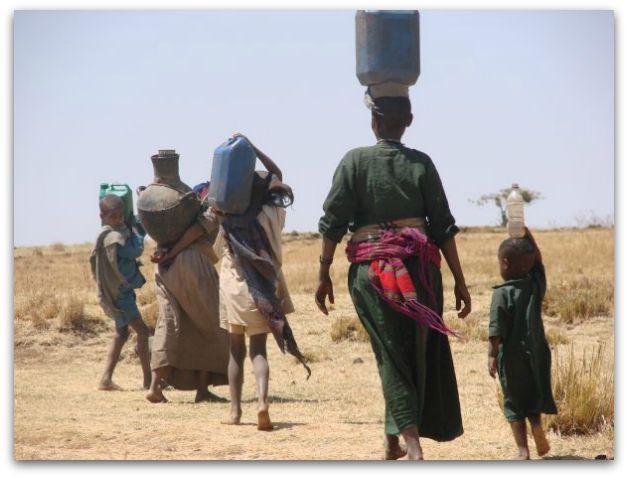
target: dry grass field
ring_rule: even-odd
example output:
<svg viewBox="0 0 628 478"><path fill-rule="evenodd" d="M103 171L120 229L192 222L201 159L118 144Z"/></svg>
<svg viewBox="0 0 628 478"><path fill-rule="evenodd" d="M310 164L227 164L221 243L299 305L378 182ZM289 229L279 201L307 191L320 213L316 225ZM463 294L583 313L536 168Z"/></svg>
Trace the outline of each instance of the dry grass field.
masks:
<svg viewBox="0 0 628 478"><path fill-rule="evenodd" d="M253 459L274 460L375 460L380 458L383 426L383 400L373 355L358 322L346 289L346 263L340 250L332 268L337 302L328 318L318 312L313 302L320 241L313 235L285 234L284 270L298 312L288 317L301 348L311 362L312 376L307 382L303 368L289 356L282 356L273 342L269 341L271 415L276 426L273 432L256 431L254 381L248 361L245 376L243 425L235 427L219 424L229 409L229 403L193 403L193 392L165 391L171 402L153 405L144 400L139 363L130 343L126 345L114 377L125 391L104 393L96 390L114 325L97 306L88 263L90 244L19 248L14 251L14 457L19 460L121 460L207 460ZM544 320L554 359L554 388L561 415L547 421L551 446L548 459L591 459L598 455L614 456L613 406L614 332L613 300L614 280L613 229L539 231L535 235L544 255L549 283ZM444 268L446 319L449 325L463 334L463 339L452 339L465 431L461 438L444 444L423 439L426 460L497 460L511 457L514 443L500 409L498 385L486 372L486 327L492 286L499 281L495 254L504 230L467 230L458 235L459 252L473 301L473 313L463 322L455 316L451 274ZM142 268L149 282L138 294L139 305L149 325L156 321L151 263L147 258L152 248L148 240ZM228 398L228 387L218 387L215 393Z"/></svg>

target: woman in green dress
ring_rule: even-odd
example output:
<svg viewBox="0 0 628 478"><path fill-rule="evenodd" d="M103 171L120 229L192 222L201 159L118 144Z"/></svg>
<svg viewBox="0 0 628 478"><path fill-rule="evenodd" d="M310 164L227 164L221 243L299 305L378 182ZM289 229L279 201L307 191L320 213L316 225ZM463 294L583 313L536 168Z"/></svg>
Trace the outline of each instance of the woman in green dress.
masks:
<svg viewBox="0 0 628 478"><path fill-rule="evenodd" d="M376 145L352 149L342 159L334 175L331 189L324 203L324 214L319 223L322 240L318 288L315 297L317 305L324 314L328 313L324 300L334 301L330 269L336 247L349 229L353 234L347 248L347 255L352 264L349 270L348 287L358 315L369 335L377 363L385 401L385 459L396 459L408 454L408 459L423 459L419 436L441 441L452 440L463 433L456 379L448 338L449 331L442 320L443 298L440 256L441 251L455 279L454 293L459 317L465 318L471 311L471 302L459 260L454 236L458 230L435 166L427 155L402 144L401 137L412 121L410 100L405 97L385 97L371 101L372 129L377 139ZM407 450L399 445L399 434L405 438Z"/></svg>

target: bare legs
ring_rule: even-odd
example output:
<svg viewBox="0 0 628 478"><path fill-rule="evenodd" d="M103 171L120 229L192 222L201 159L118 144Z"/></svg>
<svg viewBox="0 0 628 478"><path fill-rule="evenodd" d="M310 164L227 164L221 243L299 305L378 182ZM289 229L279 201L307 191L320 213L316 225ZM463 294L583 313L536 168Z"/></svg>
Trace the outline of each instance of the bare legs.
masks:
<svg viewBox="0 0 628 478"><path fill-rule="evenodd" d="M163 394L163 386L171 372L172 368L169 366L154 369L152 372L152 378L149 390L146 396L147 400L154 403L164 403L168 401ZM210 372L206 371L197 371L198 375L197 390L195 398L195 403L206 401L210 402L217 401L215 402L221 401L226 402L226 400L213 394L208 390L209 376Z"/></svg>
<svg viewBox="0 0 628 478"><path fill-rule="evenodd" d="M208 389L210 372L206 371L198 371L198 379L197 392L195 398L195 403L206 402L221 402L225 403L229 401L212 393Z"/></svg>
<svg viewBox="0 0 628 478"><path fill-rule="evenodd" d="M230 355L228 367L228 375L231 404L231 409L228 418L222 423L236 425L240 423L242 413L241 406L241 397L244 374L244 358L246 354L245 334L239 334L229 333L230 343Z"/></svg>
<svg viewBox="0 0 628 478"><path fill-rule="evenodd" d="M135 349L140 361L143 375L143 388L148 391L151 381L150 354L148 340L150 332L148 327L140 317L131 322L130 324L136 333L137 337L137 341Z"/></svg>
<svg viewBox="0 0 628 478"><path fill-rule="evenodd" d="M510 423L515 441L518 448L518 453L511 459L518 460L530 460L530 454L527 439L527 429L525 419ZM548 442L544 431L542 427L541 416L537 414L527 417L530 424L532 435L534 439L538 455L543 456L549 452L550 446Z"/></svg>
<svg viewBox="0 0 628 478"><path fill-rule="evenodd" d="M384 457L385 460L396 460L403 457L407 454L407 449L400 446L399 441L399 437L396 435L385 434L384 444L385 448Z"/></svg>
<svg viewBox="0 0 628 478"><path fill-rule="evenodd" d="M120 356L121 351L128 338L129 334L128 326L120 328L116 327L115 332L114 339L109 350L106 363L106 367L99 384L98 389L107 391L118 390L122 388L115 384L112 379L113 373Z"/></svg>
<svg viewBox="0 0 628 478"><path fill-rule="evenodd" d="M162 384L162 380L166 380L172 368L167 366L158 368L152 370L152 378L149 390L146 397L150 402L155 403L168 402L163 393L161 385Z"/></svg>
<svg viewBox="0 0 628 478"><path fill-rule="evenodd" d="M423 454L419 438L418 430L416 426L413 425L408 427L401 431L401 435L402 435L406 443L407 447L407 460L423 460Z"/></svg>
<svg viewBox="0 0 628 478"><path fill-rule="evenodd" d="M258 399L258 430L268 431L274 429L268 411L269 407L268 398L269 368L266 351L266 347L267 333L250 336L250 358L253 365L253 369L256 381L256 387Z"/></svg>
<svg viewBox="0 0 628 478"><path fill-rule="evenodd" d="M128 325L120 328L116 327L114 338L107 356L106 367L98 387L99 390L121 390L121 388L113 382L112 377L123 347L129 336L129 330ZM140 361L143 374L143 388L148 390L150 383L150 378L151 374L150 369L148 340L149 330L140 316L128 324L135 330L137 337L137 343L135 349Z"/></svg>
<svg viewBox="0 0 628 478"><path fill-rule="evenodd" d="M550 446L548 442L544 431L542 426L541 419L541 415L532 415L528 417L530 425L533 438L535 442L536 449L539 456L543 456L547 454L550 450Z"/></svg>
<svg viewBox="0 0 628 478"><path fill-rule="evenodd" d="M514 460L529 460L529 452L527 440L527 432L525 419L521 420L510 422L510 424L512 431L518 450L516 455L511 458Z"/></svg>
<svg viewBox="0 0 628 478"><path fill-rule="evenodd" d="M256 387L258 399L258 430L272 430L273 426L268 411L269 406L268 399L269 368L266 351L266 345L267 333L250 336L250 356L256 381ZM239 424L242 416L241 402L244 372L244 361L246 354L245 335L230 333L230 357L228 369L231 401L231 409L228 418L222 423L231 424Z"/></svg>

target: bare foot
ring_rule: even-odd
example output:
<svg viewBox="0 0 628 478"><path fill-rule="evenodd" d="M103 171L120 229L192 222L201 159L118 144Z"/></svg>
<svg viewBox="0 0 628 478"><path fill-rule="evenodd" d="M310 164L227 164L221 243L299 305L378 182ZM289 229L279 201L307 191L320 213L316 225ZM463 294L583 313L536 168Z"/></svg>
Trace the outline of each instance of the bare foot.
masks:
<svg viewBox="0 0 628 478"><path fill-rule="evenodd" d="M242 413L241 409L236 409L234 410L232 409L227 419L226 419L220 422L223 424L232 425L239 425L240 423Z"/></svg>
<svg viewBox="0 0 628 478"><path fill-rule="evenodd" d="M424 460L422 449L423 448L419 448L416 450L412 450L408 449L407 454L407 460Z"/></svg>
<svg viewBox="0 0 628 478"><path fill-rule="evenodd" d="M407 454L407 449L399 445L399 437L395 435L390 435L386 434L384 438L384 460L396 460L403 457Z"/></svg>
<svg viewBox="0 0 628 478"><path fill-rule="evenodd" d="M538 455L542 456L546 455L549 451L550 447L543 429L541 426L531 427L532 434L534 439Z"/></svg>
<svg viewBox="0 0 628 478"><path fill-rule="evenodd" d="M149 390L150 388L151 381L150 376L147 380L146 377L143 382L143 389L145 390Z"/></svg>
<svg viewBox="0 0 628 478"><path fill-rule="evenodd" d="M263 431L268 431L273 430L274 427L270 418L268 410L263 409L258 411L258 424L257 429Z"/></svg>
<svg viewBox="0 0 628 478"><path fill-rule="evenodd" d="M203 402L204 401L209 402L226 403L230 401L218 396L212 393L207 390L201 392L197 391L195 399L195 403Z"/></svg>
<svg viewBox="0 0 628 478"><path fill-rule="evenodd" d="M152 403L167 403L168 401L161 391L157 392L150 390L149 391L146 396L146 399Z"/></svg>
<svg viewBox="0 0 628 478"><path fill-rule="evenodd" d="M396 460L403 457L407 454L407 450L406 448L399 445L395 446L397 447L387 448L385 449L384 458L384 460Z"/></svg>
<svg viewBox="0 0 628 478"><path fill-rule="evenodd" d="M517 454L510 458L510 460L528 460L530 459L529 454L524 451L519 451Z"/></svg>
<svg viewBox="0 0 628 478"><path fill-rule="evenodd" d="M121 391L124 389L123 388L116 384L111 380L103 380L99 383L98 390L103 391Z"/></svg>

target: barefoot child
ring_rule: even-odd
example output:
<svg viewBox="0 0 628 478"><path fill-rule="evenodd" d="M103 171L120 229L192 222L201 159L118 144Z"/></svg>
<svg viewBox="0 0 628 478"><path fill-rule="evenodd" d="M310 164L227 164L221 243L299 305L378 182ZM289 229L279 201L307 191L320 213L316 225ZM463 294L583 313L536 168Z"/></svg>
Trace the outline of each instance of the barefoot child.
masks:
<svg viewBox="0 0 628 478"><path fill-rule="evenodd" d="M284 315L295 311L282 272L281 233L285 218L285 207L293 202L292 190L282 182L282 172L270 158L253 146L257 156L269 173L255 173L250 205L245 213L236 215L226 214L222 226L223 241L220 279L221 325L229 330L230 344L229 379L231 402L231 413L224 424L239 424L242 415L241 402L243 379L243 366L246 353L245 334L249 337L250 355L255 377L258 400L258 430L273 430L269 414L268 390L269 372L266 349L267 333L273 334L281 350L285 349L300 360L309 372Z"/></svg>
<svg viewBox="0 0 628 478"><path fill-rule="evenodd" d="M546 288L545 272L540 251L528 228L524 238L511 238L503 241L499 248L498 257L503 284L495 286L490 310L488 367L490 376L494 378L498 374L504 397L503 407L505 416L512 429L518 452L513 459L529 459L530 455L527 442L526 417L529 421L539 457L545 455L550 449L541 424L541 413L550 414L557 413L552 393L550 376L551 354L544 333L541 310Z"/></svg>
<svg viewBox="0 0 628 478"><path fill-rule="evenodd" d="M99 390L121 390L113 381L112 376L123 346L129 335L129 325L133 328L137 335L136 351L142 365L144 390L149 387L151 375L150 370L148 343L149 329L143 321L136 304L136 297L133 290L141 287L145 282L136 260L143 252L144 231L140 225L132 230L124 223L123 202L117 195L109 194L100 199L99 206L103 226L90 257L92 275L97 285L99 302L105 314L115 321L115 335L107 359L106 368L99 384Z"/></svg>

